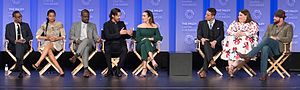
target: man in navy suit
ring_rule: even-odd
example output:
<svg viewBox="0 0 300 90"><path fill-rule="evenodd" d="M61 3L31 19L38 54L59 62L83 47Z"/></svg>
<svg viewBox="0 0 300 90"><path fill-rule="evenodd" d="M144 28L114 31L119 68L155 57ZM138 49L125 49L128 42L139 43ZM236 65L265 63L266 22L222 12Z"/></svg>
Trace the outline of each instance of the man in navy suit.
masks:
<svg viewBox="0 0 300 90"><path fill-rule="evenodd" d="M14 11L12 15L14 21L6 25L5 40L6 38L9 42L8 45L8 49L16 56L17 62L16 67L10 71L18 71L20 72L18 77L21 78L23 77L22 73L23 73L22 67L23 63L23 57L25 53L26 50L30 49L29 42L29 41L33 39L32 33L30 28L28 24L24 22L22 22L22 14L18 11Z"/></svg>
<svg viewBox="0 0 300 90"><path fill-rule="evenodd" d="M222 50L222 47L221 42L224 38L224 26L222 21L218 20L215 19L216 11L216 9L212 8L207 9L205 19L205 20L199 22L197 32L197 37L201 42L201 50L203 50L205 55L203 66L203 71L199 73L201 78L205 78L206 76L207 71L209 63L213 66L217 65L216 64L212 58L215 53Z"/></svg>

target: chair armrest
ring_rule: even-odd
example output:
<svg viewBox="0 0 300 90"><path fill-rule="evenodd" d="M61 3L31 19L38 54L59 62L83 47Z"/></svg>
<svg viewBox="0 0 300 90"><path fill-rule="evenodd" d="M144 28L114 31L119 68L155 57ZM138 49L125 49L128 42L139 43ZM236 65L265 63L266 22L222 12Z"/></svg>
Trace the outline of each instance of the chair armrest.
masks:
<svg viewBox="0 0 300 90"><path fill-rule="evenodd" d="M5 40L5 49L7 52L8 50L9 52L8 47L9 40Z"/></svg>
<svg viewBox="0 0 300 90"><path fill-rule="evenodd" d="M101 50L104 54L105 52L105 45L104 44L106 40L105 39L101 39Z"/></svg>
<svg viewBox="0 0 300 90"><path fill-rule="evenodd" d="M284 49L283 53L290 53L292 49L292 42L288 43L283 43L284 47Z"/></svg>
<svg viewBox="0 0 300 90"><path fill-rule="evenodd" d="M158 51L158 54L160 52L161 48L161 44L162 42L161 41L157 41L156 43L156 47Z"/></svg>
<svg viewBox="0 0 300 90"><path fill-rule="evenodd" d="M200 40L196 38L195 40L195 44L197 45L195 45L197 50L200 49L201 43L201 41Z"/></svg>

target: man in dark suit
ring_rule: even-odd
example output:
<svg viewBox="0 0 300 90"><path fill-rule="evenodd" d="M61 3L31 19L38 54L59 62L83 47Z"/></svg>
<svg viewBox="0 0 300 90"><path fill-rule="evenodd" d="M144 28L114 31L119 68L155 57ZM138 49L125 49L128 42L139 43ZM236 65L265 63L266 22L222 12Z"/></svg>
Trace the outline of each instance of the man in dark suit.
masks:
<svg viewBox="0 0 300 90"><path fill-rule="evenodd" d="M201 78L205 78L206 76L207 71L209 63L213 66L217 65L216 64L212 58L215 53L222 50L221 42L224 38L224 27L223 22L215 19L216 11L216 9L212 8L207 9L205 19L205 20L199 22L197 32L197 37L201 42L201 50L203 50L205 55L204 61L203 64L203 71L199 73Z"/></svg>
<svg viewBox="0 0 300 90"><path fill-rule="evenodd" d="M5 38L9 41L8 45L8 49L11 50L16 57L17 61L17 63L16 67L12 70L10 71L18 71L20 72L18 77L21 78L23 77L22 73L23 73L22 67L23 63L23 57L25 53L26 50L30 49L29 42L29 41L33 39L32 33L30 28L28 24L24 22L22 22L22 16L20 12L18 11L14 11L12 15L14 20L14 22L12 22L6 25L6 27Z"/></svg>
<svg viewBox="0 0 300 90"><path fill-rule="evenodd" d="M108 67L108 73L104 76L113 76L113 72L111 60L112 54L114 52L116 52L120 54L120 60L117 67L116 68L116 76L121 77L121 73L120 69L123 65L124 61L126 58L128 50L127 49L126 39L129 39L132 35L132 30L126 30L126 26L123 21L120 21L121 11L121 10L117 8L113 8L110 13L109 18L110 16L110 20L104 23L104 34L102 34L105 40L105 56Z"/></svg>

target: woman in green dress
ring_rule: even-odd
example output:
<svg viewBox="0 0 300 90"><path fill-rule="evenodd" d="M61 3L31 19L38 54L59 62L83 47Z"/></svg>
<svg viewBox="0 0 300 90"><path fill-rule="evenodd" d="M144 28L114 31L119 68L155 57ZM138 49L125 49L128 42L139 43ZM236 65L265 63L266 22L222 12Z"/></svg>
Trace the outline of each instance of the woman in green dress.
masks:
<svg viewBox="0 0 300 90"><path fill-rule="evenodd" d="M156 68L158 65L154 59L153 54L153 53L156 49L155 45L154 44L155 42L163 40L162 39L162 37L160 33L157 25L155 24L153 14L151 11L147 10L143 12L142 17L143 23L139 25L138 26L136 33L137 46L137 50L141 55L143 63L143 69L141 75L139 76L144 77L145 77L147 72L147 60L151 60L151 62L154 68Z"/></svg>

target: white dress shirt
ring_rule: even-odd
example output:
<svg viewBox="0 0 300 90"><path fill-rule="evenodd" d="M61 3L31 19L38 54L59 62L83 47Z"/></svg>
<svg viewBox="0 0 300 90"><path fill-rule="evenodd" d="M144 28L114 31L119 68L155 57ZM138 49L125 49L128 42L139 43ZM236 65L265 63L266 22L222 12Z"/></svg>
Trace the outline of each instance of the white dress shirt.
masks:
<svg viewBox="0 0 300 90"><path fill-rule="evenodd" d="M84 40L83 39L87 38L87 24L83 22L81 22L81 31L80 40Z"/></svg>
<svg viewBox="0 0 300 90"><path fill-rule="evenodd" d="M23 39L22 35L22 31L21 26L19 23L15 23L14 21L15 29L15 33L16 37L15 35L16 39L18 39L18 26L19 24L20 31L21 39Z"/></svg>

